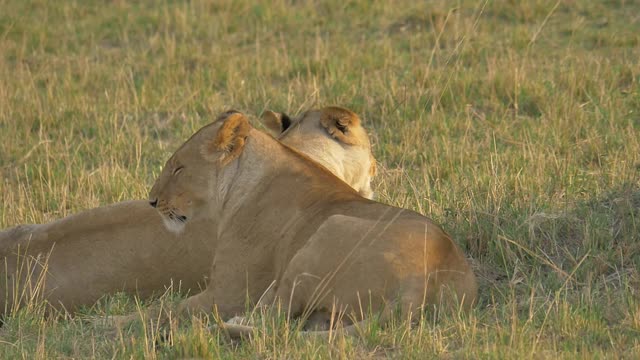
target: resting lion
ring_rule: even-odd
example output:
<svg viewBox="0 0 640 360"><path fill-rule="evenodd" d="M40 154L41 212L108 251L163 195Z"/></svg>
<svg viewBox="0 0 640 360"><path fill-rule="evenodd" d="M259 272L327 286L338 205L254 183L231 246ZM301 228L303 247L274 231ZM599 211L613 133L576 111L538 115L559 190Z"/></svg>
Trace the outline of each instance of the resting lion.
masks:
<svg viewBox="0 0 640 360"><path fill-rule="evenodd" d="M150 192L151 205L157 208L168 228L178 232L191 222L216 218L215 231L218 235L208 284L205 290L181 303L178 311L210 311L215 306L222 320L244 313L246 301L259 305L278 303L285 312L292 316L337 310L350 315L350 321L360 321L369 311L382 313L384 319L397 308L404 318L419 317L421 308L445 302L468 309L477 297L476 279L462 251L440 227L429 219L415 212L382 204L363 197L324 168L308 160L306 156L251 127L245 115L229 111L213 123L201 129L182 145L168 161ZM338 124L358 122L357 115L335 107L305 113L302 122L336 124L334 136L348 135L350 131Z"/></svg>
<svg viewBox="0 0 640 360"><path fill-rule="evenodd" d="M80 306L90 306L103 295L122 291L144 297L161 292L174 281L184 290L197 290L210 268L215 241L215 220L204 217L189 224L180 235L167 231L156 211L145 201L127 201L82 212L47 224L37 225L22 225L0 232L0 314L7 313L28 302L34 296L44 297L53 306L73 312ZM292 119L285 115L267 111L260 120L284 142L318 161L349 183L365 196L371 196L370 180L376 171L367 134L359 122L339 123L347 130L338 136L331 135L335 126L310 119ZM42 276L44 260L48 256L46 276ZM16 278L20 278L20 286L16 287Z"/></svg>

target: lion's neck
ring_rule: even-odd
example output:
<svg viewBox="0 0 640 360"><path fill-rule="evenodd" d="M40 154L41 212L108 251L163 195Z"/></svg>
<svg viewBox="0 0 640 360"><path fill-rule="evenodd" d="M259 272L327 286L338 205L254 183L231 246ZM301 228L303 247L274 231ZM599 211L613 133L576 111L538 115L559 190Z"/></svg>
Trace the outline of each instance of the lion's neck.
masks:
<svg viewBox="0 0 640 360"><path fill-rule="evenodd" d="M224 218L235 212L235 209L245 203L247 198L254 196L256 192L262 188L261 179L270 172L270 164L263 159L260 155L260 151L268 151L263 139L254 135L257 131L253 130L252 135L245 144L245 148L239 158L229 163L221 173L219 173L217 182L218 186L214 191L216 198L214 202L216 215L220 218Z"/></svg>
<svg viewBox="0 0 640 360"><path fill-rule="evenodd" d="M356 192L325 169L304 156L294 152L266 134L253 130L247 140L245 149L239 159L229 164L224 176L227 180L227 188L220 203L219 213L220 225L219 233L223 239L225 232L234 232L233 239L246 239L249 243L252 236L260 236L261 232L279 232L284 237L293 236L301 228L309 225L309 222L319 221L318 214L326 208L323 203L341 198L359 198ZM279 209L274 211L268 209Z"/></svg>

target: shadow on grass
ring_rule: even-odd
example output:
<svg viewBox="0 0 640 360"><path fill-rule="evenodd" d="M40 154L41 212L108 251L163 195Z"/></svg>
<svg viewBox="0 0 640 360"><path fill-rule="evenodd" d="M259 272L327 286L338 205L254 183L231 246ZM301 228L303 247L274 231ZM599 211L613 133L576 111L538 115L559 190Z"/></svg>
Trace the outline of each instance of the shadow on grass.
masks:
<svg viewBox="0 0 640 360"><path fill-rule="evenodd" d="M602 286L608 286L625 278L640 287L640 188L637 184L625 183L593 199L577 202L562 211L548 210L534 212L524 216L521 210L508 211L503 208L496 212L488 211L472 213L471 230L474 234L467 237L467 248L481 288L481 303L486 303L492 295L493 291L516 285L527 278L529 283L538 282L552 290L564 287L577 289L594 282ZM517 219L510 225L505 225L507 218Z"/></svg>

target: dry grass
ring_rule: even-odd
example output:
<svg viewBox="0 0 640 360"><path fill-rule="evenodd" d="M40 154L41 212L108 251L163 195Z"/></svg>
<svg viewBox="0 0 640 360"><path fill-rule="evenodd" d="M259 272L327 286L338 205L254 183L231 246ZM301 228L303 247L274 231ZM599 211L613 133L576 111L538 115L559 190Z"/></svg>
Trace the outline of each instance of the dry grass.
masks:
<svg viewBox="0 0 640 360"><path fill-rule="evenodd" d="M105 329L64 317L43 319L37 307L15 314L0 330L0 358L168 357L351 358L631 358L640 356L640 85L640 6L632 1L394 1L274 1L269 4L247 1L77 1L61 2L0 0L0 227L49 221L81 210L125 199L143 198L165 158L196 129L230 106L256 115L266 108L294 112L319 104L341 104L361 114L375 141L375 152L382 169L376 185L380 200L420 211L444 225L471 256L482 285L480 305L468 316L426 321L410 332L401 320L387 328L371 327L361 337L320 341L301 338L277 320L251 341L232 343L197 320L175 332L175 345L155 348L151 329L136 328L112 338ZM124 313L136 308L131 299L116 295L86 313Z"/></svg>

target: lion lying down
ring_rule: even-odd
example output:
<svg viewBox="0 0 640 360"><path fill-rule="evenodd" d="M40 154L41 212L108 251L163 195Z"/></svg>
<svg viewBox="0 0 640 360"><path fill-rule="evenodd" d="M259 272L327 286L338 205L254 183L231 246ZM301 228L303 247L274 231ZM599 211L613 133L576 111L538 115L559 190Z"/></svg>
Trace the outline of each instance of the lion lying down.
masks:
<svg viewBox="0 0 640 360"><path fill-rule="evenodd" d="M86 211L44 225L22 225L0 232L0 259L2 266L0 273L0 316L36 299L46 299L52 306L73 312L80 306L90 306L102 296L122 291L145 298L163 291L174 282L179 284L183 290L197 290L210 269L215 242L216 218L201 217L189 223L179 235L164 229L162 219L147 201L127 201ZM368 137L359 122L342 121L334 124L306 119L291 119L285 115L266 111L261 121L284 142L322 164L365 196L372 196L370 181L375 172L375 165ZM339 136L332 135L337 125L344 129ZM209 173L201 169L203 175ZM190 174L196 175L191 168Z"/></svg>
<svg viewBox="0 0 640 360"><path fill-rule="evenodd" d="M396 308L405 317L417 318L423 308L445 302L468 308L475 302L477 294L476 279L463 253L447 234L429 219L412 211L386 205L364 198L324 168L312 162L303 154L252 128L243 114L231 111L224 114L215 122L199 130L169 159L150 193L151 203L161 214L167 227L178 233L200 219L215 219L215 231L218 235L208 284L205 290L181 303L178 311L210 311L215 307L223 321L244 312L247 299L258 306L278 303L285 312L293 317L313 313L328 313L334 310L349 314L351 321L358 321L369 311L381 313L384 320ZM304 114L302 122L337 124L332 135L339 139L350 132L338 124L358 121L356 114L344 109L328 108Z"/></svg>

